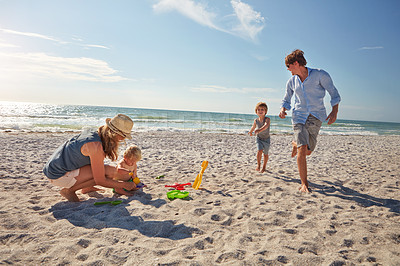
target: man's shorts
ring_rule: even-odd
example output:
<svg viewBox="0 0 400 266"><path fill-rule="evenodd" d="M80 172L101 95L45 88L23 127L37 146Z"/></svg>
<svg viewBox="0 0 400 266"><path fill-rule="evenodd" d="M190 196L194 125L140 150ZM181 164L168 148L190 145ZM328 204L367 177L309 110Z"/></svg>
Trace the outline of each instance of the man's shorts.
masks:
<svg viewBox="0 0 400 266"><path fill-rule="evenodd" d="M299 147L303 145L308 145L308 150L314 151L315 148L317 143L317 137L319 133L319 131L322 125L322 122L318 119L312 115L309 115L307 119L305 124L299 124L301 123L296 124L293 126L294 134L294 140L296 143L298 148Z"/></svg>
<svg viewBox="0 0 400 266"><path fill-rule="evenodd" d="M75 177L76 177L79 175L80 169L78 169L68 172L63 176L57 179L50 179L50 181L53 185L65 188L71 188L77 181Z"/></svg>
<svg viewBox="0 0 400 266"><path fill-rule="evenodd" d="M260 139L258 136L256 139L258 151L263 150L263 153L266 155L268 155L270 146L270 138L266 139Z"/></svg>

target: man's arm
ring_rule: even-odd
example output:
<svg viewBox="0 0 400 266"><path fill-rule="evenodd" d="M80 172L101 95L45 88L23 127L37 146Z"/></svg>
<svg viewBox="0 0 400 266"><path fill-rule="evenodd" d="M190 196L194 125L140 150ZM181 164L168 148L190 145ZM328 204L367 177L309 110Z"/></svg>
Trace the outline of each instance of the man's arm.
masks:
<svg viewBox="0 0 400 266"><path fill-rule="evenodd" d="M340 103L341 99L341 98L337 89L334 85L332 80L330 76L327 72L322 70L320 78L320 83L323 88L330 94L331 99L330 103L331 103L332 108Z"/></svg>
<svg viewBox="0 0 400 266"><path fill-rule="evenodd" d="M326 120L328 120L328 123L326 124L330 125L332 124L336 121L337 117L338 109L339 104L336 104L336 105L332 107L332 111L331 112L328 116Z"/></svg>
<svg viewBox="0 0 400 266"><path fill-rule="evenodd" d="M287 82L286 87L286 89L284 97L281 104L281 109L279 115L280 118L283 119L285 118L287 114L286 111L289 110L290 112L291 108L291 99L294 93L293 89L292 88L292 79L291 79Z"/></svg>
<svg viewBox="0 0 400 266"><path fill-rule="evenodd" d="M282 107L280 111L279 116L282 120L283 119L285 118L287 114L286 111L287 109L284 107Z"/></svg>

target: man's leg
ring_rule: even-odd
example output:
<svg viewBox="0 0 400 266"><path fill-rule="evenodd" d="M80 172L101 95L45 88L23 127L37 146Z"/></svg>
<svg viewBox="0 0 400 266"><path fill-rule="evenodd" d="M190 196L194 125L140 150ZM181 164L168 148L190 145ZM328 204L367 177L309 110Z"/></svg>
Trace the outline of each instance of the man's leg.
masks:
<svg viewBox="0 0 400 266"><path fill-rule="evenodd" d="M292 158L296 156L297 154L297 145L295 141L292 141L292 151L291 156Z"/></svg>

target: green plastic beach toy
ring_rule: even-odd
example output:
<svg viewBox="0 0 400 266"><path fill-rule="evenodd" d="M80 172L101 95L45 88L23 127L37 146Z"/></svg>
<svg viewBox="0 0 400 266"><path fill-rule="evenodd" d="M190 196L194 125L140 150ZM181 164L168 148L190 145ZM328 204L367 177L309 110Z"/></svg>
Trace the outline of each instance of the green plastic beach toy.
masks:
<svg viewBox="0 0 400 266"><path fill-rule="evenodd" d="M185 198L189 196L189 192L187 191L173 190L168 192L167 191L167 195L168 199L172 200L176 198L184 199Z"/></svg>
<svg viewBox="0 0 400 266"><path fill-rule="evenodd" d="M95 202L94 205L103 205L107 204L116 205L120 204L124 201L120 200L115 200L117 201L107 201Z"/></svg>

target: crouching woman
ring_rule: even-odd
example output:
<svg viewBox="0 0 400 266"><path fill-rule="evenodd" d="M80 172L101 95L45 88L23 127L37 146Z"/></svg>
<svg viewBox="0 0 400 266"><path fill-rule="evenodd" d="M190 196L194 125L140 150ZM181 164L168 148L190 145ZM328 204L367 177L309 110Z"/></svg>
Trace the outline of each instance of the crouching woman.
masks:
<svg viewBox="0 0 400 266"><path fill-rule="evenodd" d="M120 142L127 138L131 139L131 131L133 126L133 122L127 115L119 114L111 119L107 117L105 125L101 126L96 130L84 130L78 135L67 141L55 151L46 164L43 170L44 174L49 178L52 184L63 188L59 193L69 201L74 202L80 201L75 192L80 189L89 189L94 186L97 185L109 188L119 188L129 190L133 190L136 186L134 182L117 181L107 177L108 167L103 164L106 157L114 162L118 157L118 147Z"/></svg>

